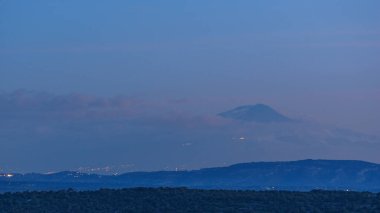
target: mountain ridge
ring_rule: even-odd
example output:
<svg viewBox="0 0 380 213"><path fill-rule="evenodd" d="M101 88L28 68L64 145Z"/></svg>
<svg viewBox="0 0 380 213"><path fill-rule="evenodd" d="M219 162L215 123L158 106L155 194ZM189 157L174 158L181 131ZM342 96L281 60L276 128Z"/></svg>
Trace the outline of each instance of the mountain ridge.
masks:
<svg viewBox="0 0 380 213"><path fill-rule="evenodd" d="M132 172L116 175L102 175L73 172L61 172L53 174L12 174L12 178L5 175L0 175L0 191L50 190L54 190L70 188L82 190L105 188L155 187L182 187L208 189L244 189L265 190L269 189L288 190L305 190L320 189L339 190L380 191L380 164L363 161L351 160L317 160L308 159L296 161L254 162L235 164L225 167L206 168L197 170L181 171Z"/></svg>

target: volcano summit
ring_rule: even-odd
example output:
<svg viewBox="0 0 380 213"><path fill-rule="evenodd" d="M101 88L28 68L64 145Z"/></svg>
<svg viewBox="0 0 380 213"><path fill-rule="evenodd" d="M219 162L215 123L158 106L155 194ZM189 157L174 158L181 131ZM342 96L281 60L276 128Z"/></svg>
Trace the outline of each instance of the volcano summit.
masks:
<svg viewBox="0 0 380 213"><path fill-rule="evenodd" d="M243 121L250 122L268 123L269 122L289 122L293 120L281 114L269 106L264 104L257 104L255 105L249 105L241 106L225 112L223 112L219 114L218 115L225 118Z"/></svg>

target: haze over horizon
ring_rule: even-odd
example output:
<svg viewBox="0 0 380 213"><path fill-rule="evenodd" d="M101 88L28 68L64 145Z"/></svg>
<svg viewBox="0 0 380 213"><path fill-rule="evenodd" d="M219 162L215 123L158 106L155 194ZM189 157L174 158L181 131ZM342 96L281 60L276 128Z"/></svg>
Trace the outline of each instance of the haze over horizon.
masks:
<svg viewBox="0 0 380 213"><path fill-rule="evenodd" d="M174 0L152 1L50 0L20 1L0 0L0 170L41 171L73 169L83 166L100 167L110 165L133 165L133 170L173 169L178 167L197 168L241 162L319 158L356 159L380 163L375 151L379 144L380 128L380 1L374 0L300 0L288 1L274 0L200 1ZM308 124L249 124L221 118L218 114L243 105L253 105L260 103L267 104L281 114L293 119L303 120Z"/></svg>

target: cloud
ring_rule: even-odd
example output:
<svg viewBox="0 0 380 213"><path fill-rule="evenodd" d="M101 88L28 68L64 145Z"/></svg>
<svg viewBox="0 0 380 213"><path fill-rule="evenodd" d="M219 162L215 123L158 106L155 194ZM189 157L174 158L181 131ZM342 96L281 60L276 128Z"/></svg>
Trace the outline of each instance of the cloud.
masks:
<svg viewBox="0 0 380 213"><path fill-rule="evenodd" d="M179 109L178 104L184 105L185 101L150 101L122 96L106 97L101 97L79 94L59 95L33 91L19 90L14 92L0 94L0 136L4 143L15 144L29 143L31 141L46 141L43 143L61 143L62 138L70 138L63 142L69 146L74 138L78 138L82 141L91 141L95 144L99 141L110 139L108 143L113 143L123 138L127 141L135 140L135 138L144 138L145 142L166 134L171 134L172 139L179 135L192 134L189 132L205 132L217 128L224 128L230 125L232 121L226 120L214 115L198 115Z"/></svg>
<svg viewBox="0 0 380 213"><path fill-rule="evenodd" d="M0 109L1 113L0 116L11 118L17 117L21 119L25 115L33 116L33 115L37 116L43 114L45 118L48 117L64 117L68 119L82 117L107 117L109 118L121 116L132 116L138 114L139 108L143 108L144 103L140 100L119 96L107 98L98 97L79 94L61 95L56 95L47 93L21 90L13 92L0 94Z"/></svg>
<svg viewBox="0 0 380 213"><path fill-rule="evenodd" d="M339 158L361 159L378 161L378 140L349 132L338 131L324 126L304 123L286 124L259 124L239 122L222 118L212 114L204 115L181 109L187 102L166 100L152 101L130 98L124 96L106 97L89 96L81 94L60 95L20 90L10 93L0 93L0 167L6 167L18 171L40 171L73 169L83 166L96 167L100 165L134 164L136 170L159 170L165 168L173 168L184 165L188 169L259 160L290 160L308 158L336 158L336 152L340 153ZM237 142L236 138L245 138L245 140Z"/></svg>
<svg viewBox="0 0 380 213"><path fill-rule="evenodd" d="M129 163L136 164L139 169L158 169L172 159L193 158L181 144L214 141L219 137L219 129L231 122L212 116L195 115L178 109L178 104L186 104L182 101L149 101L121 96L109 97L101 97L79 94L59 95L32 91L20 90L13 92L0 94L0 162L18 171L33 171L60 170L79 167L84 165L95 166L110 163ZM149 158L144 157L149 153ZM150 163L154 159L155 163Z"/></svg>

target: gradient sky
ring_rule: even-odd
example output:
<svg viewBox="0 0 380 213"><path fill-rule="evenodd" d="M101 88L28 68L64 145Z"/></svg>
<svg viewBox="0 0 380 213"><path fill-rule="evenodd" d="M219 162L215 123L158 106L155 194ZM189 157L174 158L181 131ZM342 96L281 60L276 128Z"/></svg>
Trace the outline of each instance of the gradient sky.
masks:
<svg viewBox="0 0 380 213"><path fill-rule="evenodd" d="M242 104L266 103L291 116L308 119L365 133L380 136L380 0L237 0L233 1L215 0L165 0L159 1L137 0L132 1L120 0L105 1L101 0L0 0L0 91L3 95L3 107L11 107L7 101L24 89L38 93L27 96L46 104L46 97L55 96L72 101L77 99L66 98L66 94L77 94L103 100L114 99L121 96L152 108L156 107L164 111L169 104L172 110L199 115L212 115Z"/></svg>

